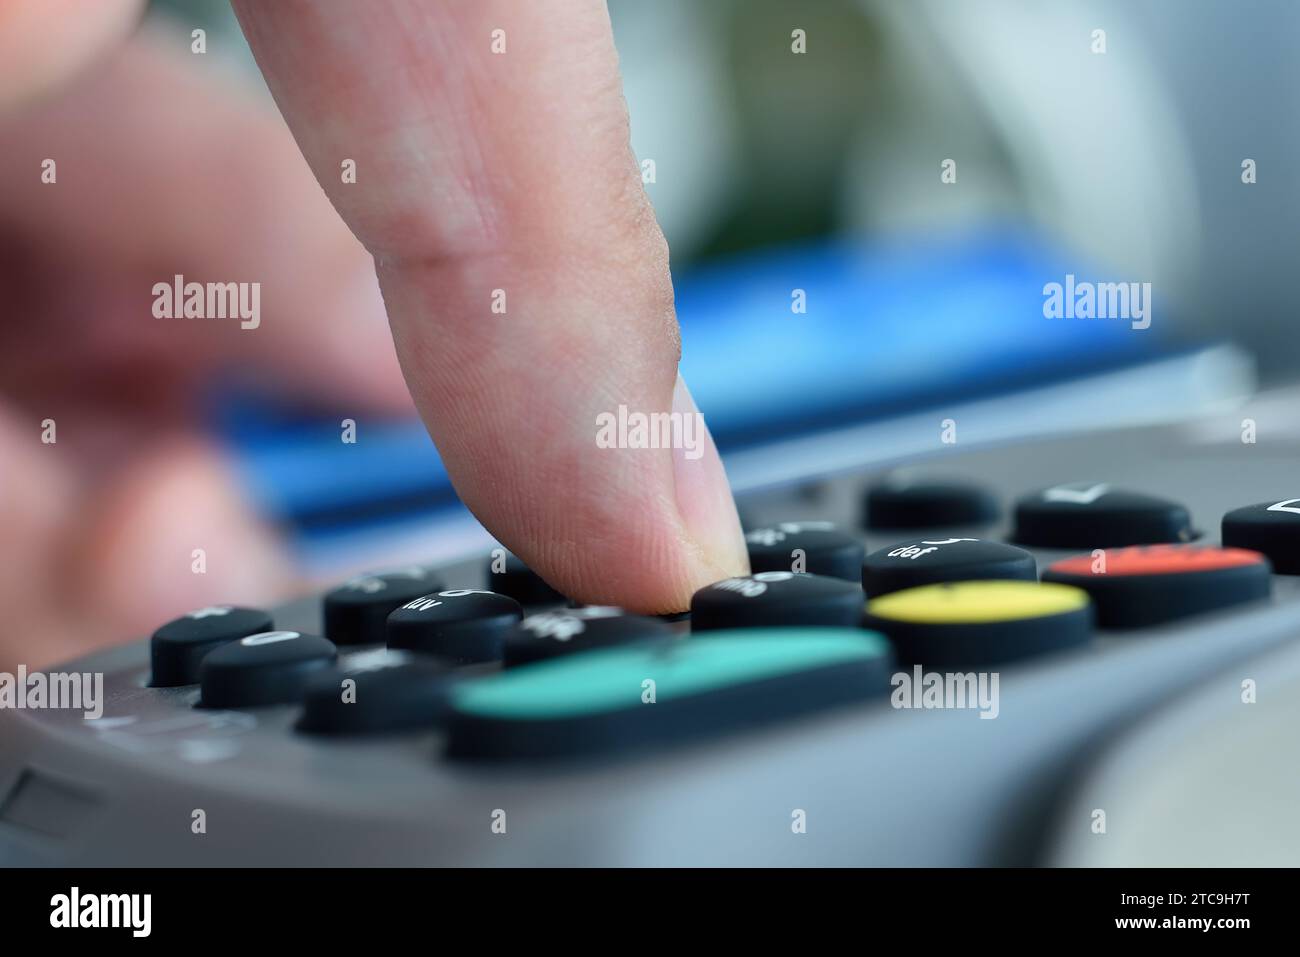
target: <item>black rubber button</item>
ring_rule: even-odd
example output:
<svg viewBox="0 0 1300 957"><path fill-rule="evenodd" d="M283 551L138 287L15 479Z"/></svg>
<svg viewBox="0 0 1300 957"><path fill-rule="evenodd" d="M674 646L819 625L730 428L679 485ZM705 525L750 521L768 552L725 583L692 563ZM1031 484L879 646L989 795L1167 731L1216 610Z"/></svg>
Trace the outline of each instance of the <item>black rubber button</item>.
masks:
<svg viewBox="0 0 1300 957"><path fill-rule="evenodd" d="M1275 573L1300 576L1300 497L1244 507L1228 512L1222 520L1222 541L1225 546L1254 550L1268 556Z"/></svg>
<svg viewBox="0 0 1300 957"><path fill-rule="evenodd" d="M299 730L311 733L339 735L373 733L434 726L442 720L456 675L453 669L434 660L399 651L371 650L351 656L337 667L315 673L307 680L303 694L303 711L297 725Z"/></svg>
<svg viewBox="0 0 1300 957"><path fill-rule="evenodd" d="M1019 544L1042 548L1081 549L1120 547L1132 545L1189 542L1195 537L1188 511L1182 505L1157 497L1115 488L1106 483L1080 483L1055 487L1034 493L1020 500L1016 507L1013 540Z"/></svg>
<svg viewBox="0 0 1300 957"><path fill-rule="evenodd" d="M1268 560L1258 552L1243 549L1180 545L1156 545L1104 550L1055 562L1044 574L1043 580L1076 586L1088 592L1095 606L1098 626L1109 628L1134 628L1150 626L1238 604L1266 599L1271 594L1271 570Z"/></svg>
<svg viewBox="0 0 1300 957"><path fill-rule="evenodd" d="M862 568L862 587L867 596L872 597L920 585L949 581L1009 579L1031 581L1037 580L1037 566L1033 555L1023 549L1003 543L969 538L935 538L927 540L912 540L877 550L865 558Z"/></svg>
<svg viewBox="0 0 1300 957"><path fill-rule="evenodd" d="M271 630L274 626L271 615L261 610L231 606L211 606L192 611L158 628L151 638L151 687L170 687L198 683L200 662L209 652L220 646L247 636Z"/></svg>
<svg viewBox="0 0 1300 957"><path fill-rule="evenodd" d="M716 633L707 638L601 649L510 670L479 680L461 682L453 691L448 727L448 756L463 760L538 760L613 752L642 757L649 748L757 726L886 694L894 668L889 645L881 635L857 629L802 628Z"/></svg>
<svg viewBox="0 0 1300 957"><path fill-rule="evenodd" d="M383 643L387 638L386 619L395 610L408 602L443 588L443 583L427 569L412 567L359 576L328 592L324 597L323 610L326 637L337 645L349 645Z"/></svg>
<svg viewBox="0 0 1300 957"><path fill-rule="evenodd" d="M833 523L821 521L787 522L750 531L745 534L752 572L785 571L804 572L855 581L859 579L864 552L863 544L855 537L838 530Z"/></svg>
<svg viewBox="0 0 1300 957"><path fill-rule="evenodd" d="M775 627L809 625L833 627L855 627L861 622L864 596L859 584L825 576L775 571L724 580L702 588L694 594L691 604L692 632L718 629Z"/></svg>
<svg viewBox="0 0 1300 957"><path fill-rule="evenodd" d="M565 597L552 588L520 559L512 554L507 553L503 555L494 555L488 562L488 585L492 591L508 596L525 606L549 605L565 602Z"/></svg>
<svg viewBox="0 0 1300 957"><path fill-rule="evenodd" d="M326 639L293 631L274 631L249 636L216 649L204 658L200 667L200 706L210 708L236 708L296 702L300 698L306 680L314 673L330 666L337 657L336 646Z"/></svg>
<svg viewBox="0 0 1300 957"><path fill-rule="evenodd" d="M675 635L673 628L661 619L627 614L619 608L604 606L585 606L532 615L510 630L505 639L504 652L504 666L511 667L582 651L646 641L671 640Z"/></svg>
<svg viewBox="0 0 1300 957"><path fill-rule="evenodd" d="M952 526L975 526L993 524L1001 518L1001 508L997 498L983 487L969 483L921 481L914 483L887 481L873 486L865 493L864 526L869 529L922 529Z"/></svg>
<svg viewBox="0 0 1300 957"><path fill-rule="evenodd" d="M414 599L392 612L387 619L388 647L434 654L456 664L464 664L500 660L505 634L523 618L523 609L516 600L490 591L459 589L439 592Z"/></svg>

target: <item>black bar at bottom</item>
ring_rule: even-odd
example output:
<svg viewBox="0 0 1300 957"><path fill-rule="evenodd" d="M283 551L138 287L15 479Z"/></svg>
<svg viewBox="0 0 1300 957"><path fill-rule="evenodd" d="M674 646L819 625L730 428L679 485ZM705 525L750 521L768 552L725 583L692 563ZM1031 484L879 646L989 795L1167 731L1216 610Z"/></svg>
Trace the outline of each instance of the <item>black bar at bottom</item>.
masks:
<svg viewBox="0 0 1300 957"><path fill-rule="evenodd" d="M182 943L260 945L265 943L320 944L335 950L351 941L370 943L412 935L432 946L472 946L477 934L486 946L499 943L502 931L575 939L600 933L610 946L637 939L670 942L667 931L695 928L736 941L783 931L820 937L840 931L856 935L865 945L881 933L928 944L948 939L983 945L1012 941L1072 940L1097 937L1182 940L1198 937L1229 943L1258 930L1277 932L1288 926L1293 872L1277 870L577 870L555 871L517 870L10 870L0 872L0 926L6 936L81 934L81 944L148 939Z"/></svg>

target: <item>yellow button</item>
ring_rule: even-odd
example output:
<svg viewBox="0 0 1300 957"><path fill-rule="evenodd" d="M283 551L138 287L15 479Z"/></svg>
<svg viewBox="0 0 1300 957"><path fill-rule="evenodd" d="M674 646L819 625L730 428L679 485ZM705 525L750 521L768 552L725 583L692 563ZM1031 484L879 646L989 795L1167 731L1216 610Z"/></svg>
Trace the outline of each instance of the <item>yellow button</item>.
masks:
<svg viewBox="0 0 1300 957"><path fill-rule="evenodd" d="M868 613L879 618L917 624L970 624L1029 619L1077 611L1089 605L1088 595L1081 589L1068 585L1010 580L991 580L945 583L919 586L888 594L867 602Z"/></svg>

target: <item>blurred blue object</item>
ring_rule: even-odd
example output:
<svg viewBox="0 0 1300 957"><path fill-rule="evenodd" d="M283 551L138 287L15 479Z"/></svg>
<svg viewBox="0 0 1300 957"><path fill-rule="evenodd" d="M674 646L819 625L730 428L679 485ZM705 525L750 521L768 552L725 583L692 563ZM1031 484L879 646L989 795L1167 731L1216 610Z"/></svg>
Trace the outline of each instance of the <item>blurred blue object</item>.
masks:
<svg viewBox="0 0 1300 957"><path fill-rule="evenodd" d="M682 371L722 450L754 444L795 433L882 417L953 399L969 400L1145 361L1167 352L1168 342L1154 328L1136 332L1123 320L1048 320L1043 316L1044 285L1074 273L1077 280L1118 281L1126 277L1095 277L1079 272L1079 263L1024 234L1010 230L942 240L916 240L887 247L836 244L772 251L688 276L677 288L683 339ZM806 292L806 314L791 311L796 289Z"/></svg>
<svg viewBox="0 0 1300 957"><path fill-rule="evenodd" d="M917 239L884 247L836 242L762 252L675 278L683 344L682 372L723 454L799 434L897 415L943 402L966 401L1135 365L1179 352L1157 298L1152 328L1135 332L1125 320L1045 319L1043 286L1073 272L1078 280L1121 281L1129 277L1087 275L1075 260L1022 232L1002 230L937 241ZM437 509L457 502L447 476L421 422L360 422L358 443L342 444L338 420L309 419L244 396L223 395L217 405L218 428L234 449L256 499L271 518L306 529L361 523ZM795 289L806 293L806 313L794 312Z"/></svg>

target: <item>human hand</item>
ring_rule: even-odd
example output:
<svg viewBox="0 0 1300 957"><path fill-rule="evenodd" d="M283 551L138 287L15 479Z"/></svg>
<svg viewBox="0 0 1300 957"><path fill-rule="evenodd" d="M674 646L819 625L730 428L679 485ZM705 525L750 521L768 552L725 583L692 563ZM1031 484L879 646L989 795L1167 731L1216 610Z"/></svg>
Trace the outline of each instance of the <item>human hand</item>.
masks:
<svg viewBox="0 0 1300 957"><path fill-rule="evenodd" d="M0 593L13 611L0 656L39 665L106 640L131 638L187 608L213 601L269 602L291 586L291 571L237 494L226 465L192 425L193 384L215 367L244 363L272 374L279 389L335 405L392 412L408 404L383 330L369 257L324 202L275 117L195 71L151 35L122 42L133 4L109 4L117 16L70 16L56 4L18 5L0 21L0 48L58 54L10 58L0 109L0 240L31 253L11 262L4 296L12 311L0 330L0 439L6 542L0 546ZM695 587L745 570L745 554L725 476L710 441L698 460L678 450L598 449L595 418L602 412L692 410L676 372L678 345L665 247L631 156L614 50L603 3L567 3L540 10L517 4L295 2L235 5L262 68L319 181L376 263L405 377L463 500L498 538L572 598L658 612L684 608ZM183 272L263 282L265 323L257 330L157 325L144 290ZM93 35L50 45L20 41L66 24ZM64 156L57 186L38 182L41 159ZM208 575L192 575L188 556L196 540L208 551ZM47 417L60 422L59 444L42 446L37 425ZM343 183L338 170L345 157L357 163L356 183ZM496 288L507 293L506 314L491 311ZM505 30L506 53L492 53L494 29Z"/></svg>

